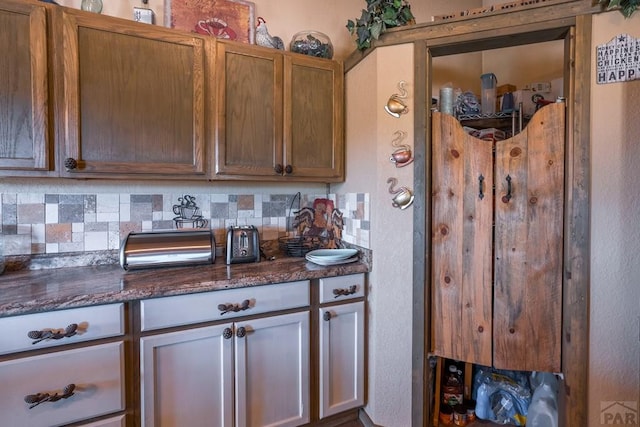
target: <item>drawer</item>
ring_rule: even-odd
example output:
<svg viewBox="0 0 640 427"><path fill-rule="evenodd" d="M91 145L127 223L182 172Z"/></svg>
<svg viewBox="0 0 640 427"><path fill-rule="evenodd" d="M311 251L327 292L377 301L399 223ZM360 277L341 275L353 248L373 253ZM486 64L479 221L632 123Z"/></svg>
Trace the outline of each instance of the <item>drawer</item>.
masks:
<svg viewBox="0 0 640 427"><path fill-rule="evenodd" d="M124 335L124 303L113 304L70 309L10 317L0 318L0 329L3 335L0 345L0 354L4 354L46 347L58 346L71 343L87 341L101 338ZM73 336L56 339L45 339L41 340L33 339L28 336L29 331L55 331L63 333L69 324L78 324L77 333Z"/></svg>
<svg viewBox="0 0 640 427"><path fill-rule="evenodd" d="M320 304L324 303L357 298L364 296L365 282L365 278L364 274L353 274L355 275L340 276L320 279Z"/></svg>
<svg viewBox="0 0 640 427"><path fill-rule="evenodd" d="M150 299L141 301L141 330L143 331L210 321L223 320L244 316L288 309L308 306L310 302L309 291L309 281L298 281L278 284L240 288L177 296ZM221 309L222 305L232 308L230 310Z"/></svg>
<svg viewBox="0 0 640 427"><path fill-rule="evenodd" d="M15 359L0 363L0 410L3 425L11 426L50 427L83 420L124 410L125 405L124 384L124 345L121 341L106 344L74 349L37 356ZM63 389L71 384L75 385L74 393L67 398L52 402L46 401L30 409L24 397L38 393L63 394Z"/></svg>

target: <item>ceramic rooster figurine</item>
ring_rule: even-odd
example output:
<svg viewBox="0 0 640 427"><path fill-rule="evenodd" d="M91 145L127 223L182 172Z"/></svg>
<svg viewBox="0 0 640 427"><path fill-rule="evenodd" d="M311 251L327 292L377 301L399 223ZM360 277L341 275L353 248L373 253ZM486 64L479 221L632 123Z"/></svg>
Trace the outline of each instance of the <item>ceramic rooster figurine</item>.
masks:
<svg viewBox="0 0 640 427"><path fill-rule="evenodd" d="M265 19L259 16L257 20L256 35L256 44L260 46L274 48L284 50L284 44L281 38L276 36L271 36L268 31Z"/></svg>

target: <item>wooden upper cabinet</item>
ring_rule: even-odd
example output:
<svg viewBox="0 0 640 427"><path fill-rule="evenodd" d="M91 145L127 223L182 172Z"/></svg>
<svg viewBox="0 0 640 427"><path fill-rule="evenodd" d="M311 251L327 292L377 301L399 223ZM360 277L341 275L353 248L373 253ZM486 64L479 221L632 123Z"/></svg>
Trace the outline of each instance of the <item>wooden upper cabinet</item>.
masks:
<svg viewBox="0 0 640 427"><path fill-rule="evenodd" d="M554 103L537 111L523 131L510 139L496 142L481 140L468 135L453 116L433 112L433 136L432 301L432 351L439 356L503 369L516 370L561 372L561 345L563 270L564 178L565 103Z"/></svg>
<svg viewBox="0 0 640 427"><path fill-rule="evenodd" d="M237 43L217 42L216 74L218 111L214 179L263 179L292 181L335 182L344 180L343 113L343 69L341 63Z"/></svg>
<svg viewBox="0 0 640 427"><path fill-rule="evenodd" d="M283 57L277 50L256 48L248 45L219 42L217 46L216 53L217 115L215 165L216 176L249 177L280 176L275 172L277 165L282 165L283 111Z"/></svg>
<svg viewBox="0 0 640 427"><path fill-rule="evenodd" d="M214 43L199 37L154 26L69 9L63 12L63 46L61 50L64 60L64 146L61 158L64 164L63 176L108 177L206 178L205 146L207 126L213 126L213 118L205 113L205 97L209 96L206 78L208 69L212 69Z"/></svg>
<svg viewBox="0 0 640 427"><path fill-rule="evenodd" d="M341 181L344 177L344 152L343 97L344 89L343 68L340 62L322 60L300 55L285 56L285 141L284 164L293 166L292 176L325 178L329 181Z"/></svg>
<svg viewBox="0 0 640 427"><path fill-rule="evenodd" d="M53 166L49 124L50 105L49 90L47 33L49 20L46 5L24 2L3 1L0 5L0 26L2 33L0 37L0 81L0 175L23 174L34 171L49 171Z"/></svg>

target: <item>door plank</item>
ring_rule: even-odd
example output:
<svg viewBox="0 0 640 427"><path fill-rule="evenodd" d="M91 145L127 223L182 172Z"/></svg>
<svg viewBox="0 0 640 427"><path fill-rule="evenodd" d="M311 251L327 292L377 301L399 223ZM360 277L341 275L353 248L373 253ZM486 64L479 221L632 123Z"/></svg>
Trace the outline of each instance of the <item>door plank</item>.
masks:
<svg viewBox="0 0 640 427"><path fill-rule="evenodd" d="M498 185L496 203L494 326L494 366L503 369L534 370L560 372L562 290L562 253L564 182L564 102L546 106L536 113L524 132L509 140L496 143L496 177ZM512 178L513 197L507 204L501 199L506 193L506 184L501 184L508 173Z"/></svg>

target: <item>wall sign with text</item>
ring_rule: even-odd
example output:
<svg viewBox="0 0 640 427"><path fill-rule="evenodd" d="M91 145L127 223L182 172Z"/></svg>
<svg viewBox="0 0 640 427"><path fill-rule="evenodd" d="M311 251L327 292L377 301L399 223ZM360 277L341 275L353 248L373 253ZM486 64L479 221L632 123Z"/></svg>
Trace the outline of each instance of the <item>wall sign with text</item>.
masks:
<svg viewBox="0 0 640 427"><path fill-rule="evenodd" d="M596 80L598 84L603 84L635 80L640 78L640 39L638 39L626 34L622 34L617 36L607 43L596 47Z"/></svg>

